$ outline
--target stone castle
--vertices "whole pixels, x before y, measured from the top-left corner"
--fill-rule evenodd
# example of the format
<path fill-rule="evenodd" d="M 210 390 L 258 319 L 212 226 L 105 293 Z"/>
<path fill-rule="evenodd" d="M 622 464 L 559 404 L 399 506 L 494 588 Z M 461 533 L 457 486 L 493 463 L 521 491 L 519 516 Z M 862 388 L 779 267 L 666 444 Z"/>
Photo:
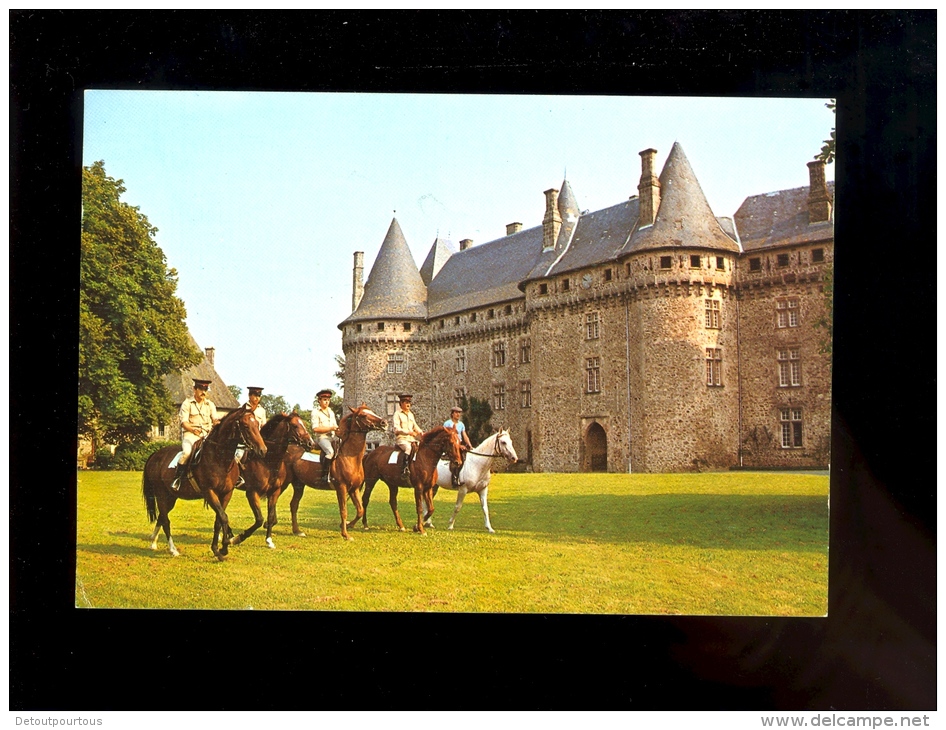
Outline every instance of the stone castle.
<path fill-rule="evenodd" d="M 492 425 L 509 427 L 520 457 L 536 471 L 667 472 L 733 468 L 826 468 L 830 454 L 831 392 L 829 298 L 834 245 L 833 184 L 826 184 L 823 163 L 809 162 L 809 186 L 749 196 L 732 218 L 714 216 L 681 146 L 675 143 L 658 177 L 655 167 L 656 149 L 644 150 L 637 195 L 601 211 L 581 211 L 570 182 L 546 191 L 542 225 L 526 229 L 511 222 L 503 238 L 476 246 L 464 239 L 458 249 L 438 237 L 418 270 L 397 220 L 393 220 L 365 283 L 363 252 L 354 253 L 352 314 L 340 324 L 345 359 L 345 404 L 365 403 L 393 415 L 399 392 L 412 392 L 415 413 L 422 429 L 441 424 L 462 395 L 489 400 L 493 410 Z"/>

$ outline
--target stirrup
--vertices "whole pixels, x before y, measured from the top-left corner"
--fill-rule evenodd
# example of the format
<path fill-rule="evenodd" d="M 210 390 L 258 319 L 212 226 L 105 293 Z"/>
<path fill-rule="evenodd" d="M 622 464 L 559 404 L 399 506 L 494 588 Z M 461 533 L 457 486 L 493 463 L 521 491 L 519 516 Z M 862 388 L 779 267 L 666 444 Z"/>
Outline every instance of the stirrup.
<path fill-rule="evenodd" d="M 178 492 L 180 489 L 180 485 L 181 479 L 182 478 L 179 477 L 175 478 L 171 485 L 170 489 L 175 492 Z"/>
<path fill-rule="evenodd" d="M 245 487 L 245 481 L 242 475 L 242 473 L 238 478 L 238 479 L 234 486 L 234 489 L 241 489 Z"/>

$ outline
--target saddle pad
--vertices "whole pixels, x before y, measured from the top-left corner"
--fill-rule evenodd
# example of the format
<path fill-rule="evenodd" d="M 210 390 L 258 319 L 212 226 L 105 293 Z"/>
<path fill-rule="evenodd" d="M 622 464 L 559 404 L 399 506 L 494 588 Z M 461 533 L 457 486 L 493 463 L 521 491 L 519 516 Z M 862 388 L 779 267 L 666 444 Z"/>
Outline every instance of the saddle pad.
<path fill-rule="evenodd" d="M 183 455 L 183 451 L 179 451 L 169 464 L 168 467 L 172 469 L 176 468 L 180 459 Z"/>
<path fill-rule="evenodd" d="M 399 450 L 394 450 L 391 454 L 388 461 L 388 464 L 397 464 L 398 460 L 398 455 L 403 452 Z"/>
<path fill-rule="evenodd" d="M 303 452 L 300 459 L 315 462 L 320 462 L 320 456 L 316 454 L 309 452 Z"/>

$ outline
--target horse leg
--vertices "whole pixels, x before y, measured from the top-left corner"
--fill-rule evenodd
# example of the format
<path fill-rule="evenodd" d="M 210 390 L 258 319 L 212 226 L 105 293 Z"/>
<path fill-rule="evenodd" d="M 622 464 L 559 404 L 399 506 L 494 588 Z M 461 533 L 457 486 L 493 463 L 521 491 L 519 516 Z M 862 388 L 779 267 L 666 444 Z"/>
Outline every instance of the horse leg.
<path fill-rule="evenodd" d="M 478 494 L 485 517 L 485 526 L 489 533 L 495 533 L 495 531 L 492 527 L 490 521 L 487 499 L 488 491 L 488 486 L 485 486 Z"/>
<path fill-rule="evenodd" d="M 454 510 L 448 525 L 448 530 L 453 530 L 456 518 L 459 512 L 462 508 L 464 499 L 467 492 L 467 488 L 462 482 L 458 490 L 457 499 Z"/>
<path fill-rule="evenodd" d="M 214 511 L 216 516 L 214 527 L 214 534 L 211 548 L 214 555 L 219 561 L 223 561 L 227 557 L 230 536 L 232 536 L 224 506 L 217 494 L 212 489 L 207 492 L 206 500 Z M 218 540 L 221 546 L 218 551 Z M 219 539 L 222 534 L 223 540 Z"/>
<path fill-rule="evenodd" d="M 293 491 L 293 495 L 290 504 L 292 524 L 292 530 L 293 534 L 299 537 L 306 537 L 306 534 L 299 528 L 297 515 L 300 502 L 305 488 L 305 484 L 298 485 L 294 482 L 292 483 Z"/>
<path fill-rule="evenodd" d="M 180 553 L 175 546 L 171 535 L 169 515 L 176 503 L 176 498 L 169 498 L 163 495 L 159 495 L 157 499 L 158 508 L 158 516 L 152 538 L 151 550 L 157 550 L 157 537 L 159 529 L 163 528 L 168 544 L 168 549 L 172 556 L 177 557 Z"/>
<path fill-rule="evenodd" d="M 367 510 L 372 492 L 377 481 L 366 480 L 364 488 L 363 501 L 363 511 L 362 522 L 363 530 L 368 530 L 367 515 Z"/>
<path fill-rule="evenodd" d="M 344 539 L 349 540 L 354 539 L 348 534 L 347 527 L 347 500 L 348 498 L 346 485 L 340 482 L 335 487 L 339 508 L 341 523 L 340 521 L 341 534 Z"/>
<path fill-rule="evenodd" d="M 268 518 L 266 524 L 267 531 L 266 538 L 266 544 L 269 548 L 274 549 L 275 545 L 272 539 L 272 531 L 277 522 L 277 502 L 282 490 L 278 489 L 267 497 L 268 509 Z"/>
<path fill-rule="evenodd" d="M 365 509 L 362 503 L 360 486 L 356 486 L 350 493 L 352 501 L 356 510 L 356 516 L 347 525 L 350 530 L 358 521 L 364 519 Z"/>
<path fill-rule="evenodd" d="M 236 546 L 240 544 L 254 533 L 263 523 L 262 512 L 260 506 L 260 498 L 259 493 L 254 490 L 247 488 L 246 493 L 247 501 L 254 515 L 254 524 L 237 536 L 229 539 L 229 545 Z"/>
<path fill-rule="evenodd" d="M 432 517 L 434 510 L 433 502 L 434 490 L 427 490 L 425 493 L 425 506 L 426 508 L 424 518 L 425 527 L 433 528 Z"/>
<path fill-rule="evenodd" d="M 424 501 L 425 497 L 421 487 L 414 487 L 415 497 L 415 504 L 417 515 L 417 523 L 414 528 L 414 532 L 417 532 L 423 535 L 427 534 L 424 528 L 423 522 L 424 508 Z"/>
<path fill-rule="evenodd" d="M 397 498 L 398 494 L 398 486 L 389 486 L 389 503 L 391 508 L 399 531 L 406 531 L 406 529 L 399 513 L 398 502 Z"/>

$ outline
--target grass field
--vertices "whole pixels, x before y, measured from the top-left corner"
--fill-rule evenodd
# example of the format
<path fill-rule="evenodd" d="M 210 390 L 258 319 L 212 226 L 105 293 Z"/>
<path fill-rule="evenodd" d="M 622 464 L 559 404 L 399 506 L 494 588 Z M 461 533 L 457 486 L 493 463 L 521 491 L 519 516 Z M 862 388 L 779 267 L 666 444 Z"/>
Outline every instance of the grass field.
<path fill-rule="evenodd" d="M 213 515 L 201 502 L 179 501 L 171 514 L 172 530 L 181 557 L 171 557 L 162 533 L 157 552 L 148 549 L 151 529 L 141 497 L 141 472 L 82 472 L 78 474 L 76 603 L 77 607 L 260 609 L 318 610 L 822 616 L 827 612 L 828 550 L 828 476 L 796 473 L 728 473 L 652 475 L 603 474 L 496 474 L 490 487 L 490 512 L 495 535 L 486 533 L 477 497 L 468 495 L 453 532 L 445 529 L 457 494 L 442 489 L 435 500 L 434 527 L 426 537 L 396 530 L 383 484 L 374 491 L 369 511 L 370 531 L 354 528 L 351 543 L 339 537 L 337 503 L 333 492 L 306 489 L 298 515 L 306 538 L 291 535 L 288 494 L 280 498 L 274 550 L 265 547 L 263 529 L 231 551 L 227 562 L 217 562 L 210 553 Z M 248 527 L 253 521 L 243 493 L 235 494 L 228 511 L 235 533 Z M 400 490 L 401 514 L 408 526 L 415 519 L 412 493 Z"/>

